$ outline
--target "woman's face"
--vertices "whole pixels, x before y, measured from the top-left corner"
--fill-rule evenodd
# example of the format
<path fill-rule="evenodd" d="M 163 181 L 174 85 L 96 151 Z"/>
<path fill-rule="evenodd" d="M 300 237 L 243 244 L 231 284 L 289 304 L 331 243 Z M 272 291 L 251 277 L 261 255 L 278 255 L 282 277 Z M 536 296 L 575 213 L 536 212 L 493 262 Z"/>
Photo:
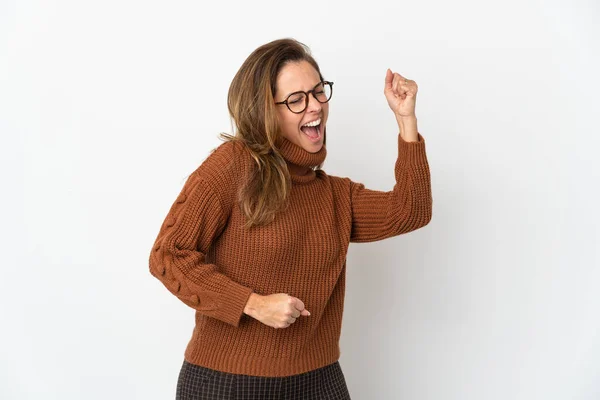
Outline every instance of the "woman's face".
<path fill-rule="evenodd" d="M 310 153 L 314 153 L 319 151 L 323 145 L 324 131 L 328 116 L 328 103 L 319 103 L 311 93 L 309 96 L 309 102 L 307 107 L 302 113 L 296 114 L 291 112 L 285 104 L 276 105 L 282 135 L 291 142 L 301 147 Z M 319 73 L 316 70 L 309 62 L 303 60 L 299 62 L 289 62 L 281 69 L 277 78 L 275 101 L 277 102 L 286 100 L 289 94 L 298 91 L 308 91 L 314 88 L 320 81 Z M 300 128 L 304 125 L 315 120 L 321 121 L 316 130 L 317 136 L 314 129 L 309 129 L 305 132 Z"/>

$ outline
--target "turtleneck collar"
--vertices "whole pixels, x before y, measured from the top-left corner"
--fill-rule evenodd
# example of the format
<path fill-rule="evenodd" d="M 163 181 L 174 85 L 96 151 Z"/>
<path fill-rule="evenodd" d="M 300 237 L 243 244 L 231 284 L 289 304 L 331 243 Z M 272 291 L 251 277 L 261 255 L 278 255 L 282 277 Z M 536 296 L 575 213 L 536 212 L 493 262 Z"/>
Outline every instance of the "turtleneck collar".
<path fill-rule="evenodd" d="M 319 151 L 315 153 L 310 153 L 300 146 L 295 144 L 284 137 L 280 136 L 277 146 L 279 151 L 288 164 L 293 164 L 300 167 L 309 168 L 308 172 L 304 175 L 297 175 L 289 168 L 291 180 L 296 183 L 306 183 L 312 181 L 316 177 L 316 173 L 312 168 L 321 164 L 325 160 L 327 152 L 325 145 L 323 145 Z"/>

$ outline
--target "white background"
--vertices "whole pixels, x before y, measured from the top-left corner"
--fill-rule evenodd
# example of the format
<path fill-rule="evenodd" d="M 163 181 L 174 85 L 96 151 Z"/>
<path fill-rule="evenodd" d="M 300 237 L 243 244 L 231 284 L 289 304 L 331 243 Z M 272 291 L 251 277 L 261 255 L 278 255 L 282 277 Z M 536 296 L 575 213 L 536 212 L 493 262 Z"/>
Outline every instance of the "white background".
<path fill-rule="evenodd" d="M 293 37 L 310 46 L 326 78 L 335 82 L 328 126 L 328 155 L 324 168 L 330 175 L 347 176 L 373 189 L 392 190 L 398 128 L 382 92 L 386 67 L 418 82 L 417 125 L 426 142 L 433 187 L 433 220 L 423 229 L 376 243 L 350 245 L 340 361 L 353 399 L 486 400 L 590 400 L 600 398 L 599 157 L 599 131 L 600 7 L 596 1 L 370 1 L 361 3 L 312 1 L 213 2 L 183 1 L 5 1 L 0 2 L 0 128 L 2 144 L 2 271 L 0 279 L 0 399 L 174 399 L 176 380 L 193 324 L 193 311 L 174 297 L 148 271 L 148 256 L 161 223 L 187 177 L 219 142 L 218 132 L 232 132 L 225 102 L 230 81 L 245 58 L 259 45 L 281 37 Z"/>

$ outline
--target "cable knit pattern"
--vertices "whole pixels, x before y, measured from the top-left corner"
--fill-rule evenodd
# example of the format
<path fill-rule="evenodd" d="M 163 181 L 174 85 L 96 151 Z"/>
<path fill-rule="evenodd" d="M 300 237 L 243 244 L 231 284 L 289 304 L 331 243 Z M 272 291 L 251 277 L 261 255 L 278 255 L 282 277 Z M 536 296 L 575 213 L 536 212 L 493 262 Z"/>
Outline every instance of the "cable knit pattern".
<path fill-rule="evenodd" d="M 423 137 L 419 133 L 417 142 L 405 142 L 398 134 L 398 156 L 394 170 L 396 182 L 392 191 L 370 190 L 348 178 L 331 176 L 322 170 L 299 176 L 293 175 L 289 206 L 270 224 L 245 230 L 243 213 L 234 201 L 243 177 L 254 162 L 241 143 L 225 142 L 212 152 L 188 178 L 162 224 L 149 258 L 150 271 L 173 294 L 196 311 L 194 331 L 185 352 L 185 358 L 188 362 L 225 372 L 258 376 L 286 376 L 303 373 L 336 362 L 341 354 L 339 346 L 345 290 L 346 254 L 350 242 L 368 242 L 385 239 L 415 230 L 428 224 L 433 213 L 430 176 Z M 287 328 L 274 329 L 242 313 L 252 291 L 261 295 L 287 293 L 302 300 L 312 316 L 299 318 Z M 326 148 L 311 154 L 286 139 L 278 143 L 279 150 L 288 163 L 310 167 L 318 165 L 326 158 Z"/>

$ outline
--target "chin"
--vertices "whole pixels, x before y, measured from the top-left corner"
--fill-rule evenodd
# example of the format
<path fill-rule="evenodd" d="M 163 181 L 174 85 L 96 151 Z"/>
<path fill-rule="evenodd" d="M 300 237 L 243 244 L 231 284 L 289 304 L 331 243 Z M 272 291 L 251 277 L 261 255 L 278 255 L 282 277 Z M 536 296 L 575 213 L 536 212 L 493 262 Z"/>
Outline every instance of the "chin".
<path fill-rule="evenodd" d="M 323 146 L 323 141 L 321 137 L 317 142 L 313 142 L 306 138 L 301 138 L 300 143 L 298 143 L 298 145 L 308 152 L 313 153 L 315 153 L 319 151 Z"/>
<path fill-rule="evenodd" d="M 314 144 L 304 145 L 302 146 L 305 151 L 312 153 L 316 153 L 321 150 L 322 146 L 323 148 L 323 143 L 316 143 L 318 144 Z"/>

